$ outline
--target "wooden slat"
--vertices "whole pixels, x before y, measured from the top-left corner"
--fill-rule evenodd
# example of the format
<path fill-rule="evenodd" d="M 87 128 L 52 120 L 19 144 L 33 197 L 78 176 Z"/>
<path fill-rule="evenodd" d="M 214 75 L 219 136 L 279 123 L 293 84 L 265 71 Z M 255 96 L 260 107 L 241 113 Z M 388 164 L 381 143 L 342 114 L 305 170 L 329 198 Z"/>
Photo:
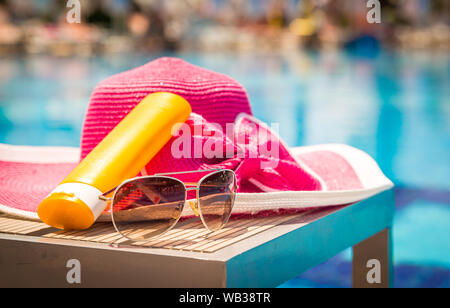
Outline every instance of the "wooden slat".
<path fill-rule="evenodd" d="M 9 228 L 9 231 L 12 233 L 18 233 L 22 234 L 25 231 L 31 227 L 35 227 L 35 226 L 39 225 L 39 223 L 31 222 L 23 222 L 19 221 L 19 222 Z"/>
<path fill-rule="evenodd" d="M 107 224 L 105 226 L 94 232 L 92 232 L 88 234 L 83 238 L 80 238 L 80 240 L 93 241 L 95 239 L 105 235 L 106 234 L 111 234 L 116 233 L 115 229 L 111 225 Z"/>
<path fill-rule="evenodd" d="M 68 239 L 73 240 L 84 240 L 90 234 L 102 229 L 105 226 L 102 224 L 96 224 L 89 228 L 90 229 L 76 231 L 69 234 L 66 234 L 60 235 L 60 238 Z"/>
<path fill-rule="evenodd" d="M 103 231 L 113 232 L 115 230 L 108 224 L 99 224 L 101 225 L 96 225 L 93 227 L 87 230 L 82 231 L 71 235 L 72 236 L 66 237 L 64 238 L 68 239 L 69 238 L 73 240 L 78 240 L 89 241 L 89 238 Z"/>
<path fill-rule="evenodd" d="M 48 228 L 48 226 L 40 222 L 23 220 L 16 219 L 5 216 L 0 216 L 0 232 L 14 234 L 18 234 L 25 235 L 31 233 Z"/>
<path fill-rule="evenodd" d="M 167 243 L 165 247 L 173 249 L 183 249 L 180 247 L 185 247 L 202 242 L 216 236 L 216 237 L 227 233 L 227 232 L 239 230 L 241 226 L 249 223 L 249 220 L 237 220 L 229 222 L 229 224 L 220 230 L 213 232 L 209 231 L 206 229 L 191 236 L 185 237 L 181 239 L 177 239 L 171 243 Z"/>
<path fill-rule="evenodd" d="M 231 244 L 226 242 L 229 240 L 238 237 L 242 239 L 246 238 L 253 234 L 256 234 L 263 231 L 262 226 L 268 226 L 273 227 L 272 222 L 276 220 L 276 218 L 267 218 L 259 219 L 255 222 L 250 222 L 246 229 L 232 229 L 230 233 L 225 234 L 221 234 L 214 238 L 207 239 L 199 243 L 185 247 L 184 248 L 185 250 L 194 251 L 204 252 L 208 248 L 217 245 L 221 245 L 216 249 L 211 249 L 207 252 L 212 252 L 218 250 Z"/>
<path fill-rule="evenodd" d="M 163 223 L 160 223 L 156 224 L 152 223 L 146 228 L 141 226 L 138 228 L 133 229 L 133 227 L 130 233 L 129 231 L 131 230 L 124 230 L 119 227 L 121 226 L 117 226 L 123 235 L 129 238 L 136 238 L 150 234 L 154 232 L 160 228 L 164 228 L 168 227 Z"/>
<path fill-rule="evenodd" d="M 165 241 L 168 241 L 174 238 L 181 238 L 186 235 L 186 233 L 196 232 L 196 231 L 200 230 L 204 227 L 203 226 L 200 221 L 196 221 L 180 226 L 176 226 L 171 230 L 164 234 L 162 236 L 152 240 L 143 242 L 138 242 L 134 244 L 139 245 L 141 245 L 149 247 Z"/>
<path fill-rule="evenodd" d="M 74 233 L 78 231 L 70 231 L 62 230 L 58 230 L 58 231 L 51 233 L 48 234 L 43 237 L 56 238 L 63 238 L 63 237 Z"/>
<path fill-rule="evenodd" d="M 18 234 L 28 234 L 37 231 L 47 228 L 47 226 L 40 224 L 34 223 L 36 224 L 28 224 L 17 229 L 11 230 L 11 232 Z"/>
<path fill-rule="evenodd" d="M 205 228 L 201 222 L 197 222 L 195 228 L 190 229 L 186 229 L 181 232 L 176 233 L 174 236 L 163 238 L 158 241 L 158 240 L 147 243 L 145 246 L 159 248 L 170 248 L 170 244 L 177 241 L 183 240 L 187 237 L 189 237 L 204 233 L 204 232 L 209 233 L 211 232 Z"/>
<path fill-rule="evenodd" d="M 208 252 L 208 253 L 216 251 L 233 244 L 258 233 L 260 233 L 271 228 L 284 222 L 286 222 L 293 218 L 294 217 L 287 218 L 287 219 L 283 217 L 283 218 L 277 220 L 272 222 L 272 223 L 265 225 L 263 225 L 248 232 L 244 234 L 237 236 L 225 241 L 219 243 L 213 242 L 199 248 L 197 249 L 203 252 Z"/>
<path fill-rule="evenodd" d="M 98 223 L 89 229 L 73 231 L 55 230 L 40 222 L 22 220 L 2 215 L 0 215 L 0 233 L 18 234 L 25 235 L 41 231 L 40 236 L 48 238 L 84 241 L 95 242 L 109 244 L 129 244 L 133 246 L 181 250 L 210 253 L 218 250 L 282 223 L 299 216 L 298 215 L 280 216 L 275 216 L 266 218 L 234 219 L 230 220 L 226 226 L 220 230 L 213 232 L 206 229 L 198 218 L 193 221 L 190 220 L 178 223 L 175 227 L 159 237 L 146 241 L 132 242 L 118 234 L 111 223 Z M 132 233 L 136 236 L 143 236 L 147 233 L 151 232 L 149 228 L 141 228 Z"/>
<path fill-rule="evenodd" d="M 177 230 L 174 230 L 174 233 L 166 235 L 161 238 L 151 241 L 144 243 L 137 243 L 147 247 L 164 248 L 170 248 L 172 243 L 182 241 L 187 238 L 194 238 L 206 234 L 213 233 L 205 228 L 200 221 L 196 221 L 192 227 L 188 228 L 181 228 Z M 234 221 L 230 221 L 227 225 L 228 228 L 235 226 L 238 222 Z"/>
<path fill-rule="evenodd" d="M 121 235 L 119 234 L 114 230 L 114 232 L 109 233 L 102 236 L 96 239 L 95 242 L 106 243 L 111 243 L 115 241 L 116 239 L 121 238 Z"/>
<path fill-rule="evenodd" d="M 15 226 L 17 224 L 17 220 L 9 219 L 11 218 L 5 218 L 7 219 L 2 219 L 1 226 L 1 228 L 4 228 L 6 230 L 10 228 L 11 226 Z"/>

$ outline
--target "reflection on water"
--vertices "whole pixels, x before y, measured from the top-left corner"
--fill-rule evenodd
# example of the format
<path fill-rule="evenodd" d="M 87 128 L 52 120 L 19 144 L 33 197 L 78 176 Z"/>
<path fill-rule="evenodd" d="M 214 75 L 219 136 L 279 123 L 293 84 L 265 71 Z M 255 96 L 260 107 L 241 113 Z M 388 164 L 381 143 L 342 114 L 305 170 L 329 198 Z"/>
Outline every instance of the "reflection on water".
<path fill-rule="evenodd" d="M 216 54 L 182 54 L 176 55 L 192 63 L 230 75 L 242 83 L 248 91 L 255 115 L 263 121 L 280 123 L 280 134 L 291 145 L 330 143 L 346 143 L 365 150 L 377 160 L 384 172 L 398 184 L 409 186 L 448 189 L 450 185 L 448 178 L 450 171 L 450 99 L 448 87 L 450 64 L 447 54 L 413 53 L 404 54 L 384 52 L 372 58 L 358 56 L 342 52 L 311 52 L 288 55 Z M 0 142 L 13 144 L 78 146 L 84 113 L 90 94 L 97 83 L 112 74 L 133 68 L 160 55 L 131 55 L 81 59 L 57 59 L 42 57 L 0 60 Z"/>

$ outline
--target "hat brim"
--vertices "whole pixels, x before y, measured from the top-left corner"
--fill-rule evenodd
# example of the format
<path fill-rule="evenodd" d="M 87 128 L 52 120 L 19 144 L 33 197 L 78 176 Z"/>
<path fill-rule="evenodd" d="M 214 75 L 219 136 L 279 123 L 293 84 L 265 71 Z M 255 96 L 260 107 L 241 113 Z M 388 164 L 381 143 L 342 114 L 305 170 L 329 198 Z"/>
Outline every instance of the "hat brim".
<path fill-rule="evenodd" d="M 233 214 L 241 215 L 288 211 L 296 211 L 320 207 L 349 204 L 365 199 L 393 187 L 393 183 L 385 177 L 375 161 L 368 154 L 349 146 L 337 144 L 291 148 L 291 154 L 305 165 L 320 178 L 325 184 L 321 191 L 286 191 L 255 193 L 237 193 Z M 32 220 L 39 220 L 36 211 L 39 204 L 73 169 L 79 163 L 80 149 L 67 147 L 39 147 L 0 145 L 0 211 L 14 216 Z M 190 216 L 195 215 L 189 206 L 185 206 L 182 216 Z M 99 220 L 104 221 L 110 220 L 109 214 L 105 213 L 100 216 Z"/>

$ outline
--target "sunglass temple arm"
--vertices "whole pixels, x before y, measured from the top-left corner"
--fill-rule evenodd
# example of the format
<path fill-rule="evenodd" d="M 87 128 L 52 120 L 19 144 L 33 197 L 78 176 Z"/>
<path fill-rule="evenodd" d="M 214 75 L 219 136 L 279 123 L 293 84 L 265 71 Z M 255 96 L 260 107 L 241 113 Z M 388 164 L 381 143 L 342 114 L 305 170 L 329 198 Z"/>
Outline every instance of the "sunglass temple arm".
<path fill-rule="evenodd" d="M 113 198 L 111 197 L 105 197 L 115 191 L 118 188 L 116 187 L 106 192 L 99 196 L 99 198 L 100 200 L 108 202 L 108 201 L 112 201 Z"/>
<path fill-rule="evenodd" d="M 155 176 L 172 175 L 184 174 L 195 173 L 211 172 L 216 171 L 220 171 L 224 169 L 217 168 L 215 169 L 207 169 L 203 170 L 189 171 L 176 172 L 160 173 L 154 174 Z"/>

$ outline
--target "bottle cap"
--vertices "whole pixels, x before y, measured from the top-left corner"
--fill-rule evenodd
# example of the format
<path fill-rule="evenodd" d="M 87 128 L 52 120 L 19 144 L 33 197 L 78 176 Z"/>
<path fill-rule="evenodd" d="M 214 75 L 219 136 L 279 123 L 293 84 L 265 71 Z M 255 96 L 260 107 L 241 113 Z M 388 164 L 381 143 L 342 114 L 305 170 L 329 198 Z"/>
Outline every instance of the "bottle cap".
<path fill-rule="evenodd" d="M 103 192 L 90 185 L 81 183 L 65 183 L 60 185 L 54 190 L 42 201 L 37 210 L 38 215 L 43 222 L 55 228 L 67 230 L 81 230 L 89 228 L 106 208 L 108 203 L 99 199 Z"/>

